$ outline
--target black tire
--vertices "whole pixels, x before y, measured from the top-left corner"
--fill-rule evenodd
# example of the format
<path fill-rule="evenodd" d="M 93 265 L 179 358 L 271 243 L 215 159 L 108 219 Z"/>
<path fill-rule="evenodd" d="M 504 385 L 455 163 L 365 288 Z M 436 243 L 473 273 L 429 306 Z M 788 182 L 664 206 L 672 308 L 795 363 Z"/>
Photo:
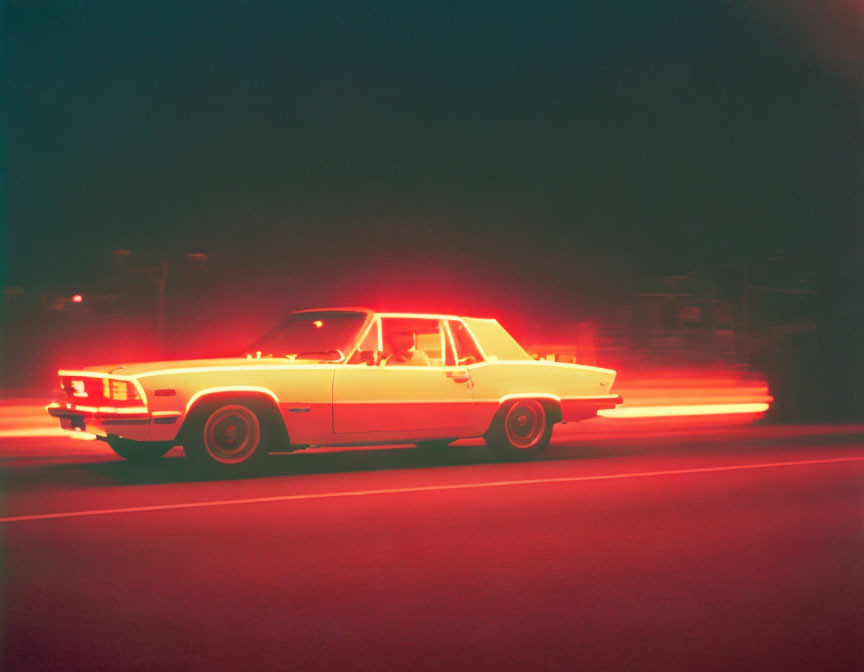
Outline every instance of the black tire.
<path fill-rule="evenodd" d="M 415 446 L 420 449 L 427 450 L 439 450 L 445 448 L 455 441 L 455 439 L 441 439 L 437 440 L 432 440 L 416 442 Z"/>
<path fill-rule="evenodd" d="M 248 400 L 233 401 L 228 399 L 206 405 L 194 410 L 184 427 L 183 448 L 193 474 L 214 477 L 239 477 L 251 475 L 257 471 L 267 456 L 267 447 L 272 434 L 272 425 L 267 409 L 261 404 Z"/>
<path fill-rule="evenodd" d="M 153 463 L 159 460 L 173 447 L 173 443 L 169 442 L 145 442 L 119 438 L 113 438 L 107 440 L 108 445 L 117 455 L 125 460 L 135 463 Z"/>
<path fill-rule="evenodd" d="M 496 415 L 489 430 L 484 437 L 491 454 L 497 461 L 522 461 L 535 459 L 541 455 L 548 446 L 551 439 L 554 423 L 549 420 L 549 413 L 541 401 L 530 399 L 518 399 L 504 405 Z"/>

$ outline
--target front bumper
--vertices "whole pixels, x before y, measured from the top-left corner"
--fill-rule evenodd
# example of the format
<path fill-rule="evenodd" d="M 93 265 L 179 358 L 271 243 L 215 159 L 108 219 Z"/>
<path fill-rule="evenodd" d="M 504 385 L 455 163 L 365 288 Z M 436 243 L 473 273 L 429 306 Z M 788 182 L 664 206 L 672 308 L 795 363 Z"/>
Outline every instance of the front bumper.
<path fill-rule="evenodd" d="M 61 428 L 72 431 L 83 431 L 103 437 L 110 435 L 134 440 L 161 441 L 173 440 L 176 436 L 179 425 L 180 413 L 153 414 L 146 412 L 125 413 L 115 410 L 107 411 L 96 409 L 82 409 L 67 403 L 54 402 L 45 407 L 48 414 L 60 421 Z"/>

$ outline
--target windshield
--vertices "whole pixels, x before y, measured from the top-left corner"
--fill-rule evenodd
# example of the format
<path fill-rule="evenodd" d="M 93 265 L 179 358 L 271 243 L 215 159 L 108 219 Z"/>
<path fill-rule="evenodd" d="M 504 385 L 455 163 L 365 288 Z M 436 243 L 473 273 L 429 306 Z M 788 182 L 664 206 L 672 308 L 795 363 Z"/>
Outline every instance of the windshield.
<path fill-rule="evenodd" d="M 251 345 L 246 352 L 247 356 L 258 357 L 281 357 L 330 361 L 342 360 L 355 339 L 366 319 L 366 314 L 358 312 L 338 312 L 318 311 L 292 314 L 287 320 Z"/>

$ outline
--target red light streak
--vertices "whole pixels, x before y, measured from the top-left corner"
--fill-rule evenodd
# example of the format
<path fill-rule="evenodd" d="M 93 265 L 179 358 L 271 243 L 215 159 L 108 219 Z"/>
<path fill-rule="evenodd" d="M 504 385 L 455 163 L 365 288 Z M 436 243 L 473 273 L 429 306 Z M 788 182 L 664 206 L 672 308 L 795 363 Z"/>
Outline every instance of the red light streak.
<path fill-rule="evenodd" d="M 770 403 L 754 403 L 706 404 L 633 407 L 624 406 L 616 409 L 600 410 L 597 414 L 602 417 L 619 419 L 632 418 L 689 416 L 739 414 L 763 413 L 767 411 Z"/>
<path fill-rule="evenodd" d="M 617 381 L 614 390 L 623 396 L 624 404 L 614 409 L 606 409 L 599 411 L 598 415 L 603 418 L 629 421 L 638 418 L 710 417 L 715 416 L 746 423 L 754 421 L 766 413 L 774 399 L 770 394 L 767 383 L 756 374 L 729 369 L 723 370 L 698 369 L 694 368 L 629 372 L 624 379 Z"/>
<path fill-rule="evenodd" d="M 69 439 L 80 440 L 92 440 L 97 438 L 97 434 L 88 433 L 77 428 L 70 432 L 64 430 L 67 434 Z"/>

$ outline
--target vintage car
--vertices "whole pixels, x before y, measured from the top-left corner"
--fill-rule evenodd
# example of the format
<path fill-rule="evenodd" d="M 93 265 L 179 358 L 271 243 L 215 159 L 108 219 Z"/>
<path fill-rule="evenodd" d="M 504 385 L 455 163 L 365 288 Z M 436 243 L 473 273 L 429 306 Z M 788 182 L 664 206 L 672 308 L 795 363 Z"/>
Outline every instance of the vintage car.
<path fill-rule="evenodd" d="M 175 445 L 182 445 L 191 467 L 214 476 L 250 472 L 271 452 L 291 451 L 316 446 L 410 443 L 422 447 L 441 447 L 458 439 L 483 437 L 494 457 L 504 461 L 536 458 L 548 445 L 554 424 L 594 417 L 599 409 L 613 408 L 622 399 L 610 391 L 617 372 L 610 369 L 534 360 L 496 320 L 446 315 L 375 312 L 364 308 L 330 308 L 295 312 L 241 355 L 234 358 L 128 364 L 59 371 L 65 398 L 46 407 L 65 429 L 89 432 L 106 441 L 117 454 L 131 462 L 158 459 Z"/>

